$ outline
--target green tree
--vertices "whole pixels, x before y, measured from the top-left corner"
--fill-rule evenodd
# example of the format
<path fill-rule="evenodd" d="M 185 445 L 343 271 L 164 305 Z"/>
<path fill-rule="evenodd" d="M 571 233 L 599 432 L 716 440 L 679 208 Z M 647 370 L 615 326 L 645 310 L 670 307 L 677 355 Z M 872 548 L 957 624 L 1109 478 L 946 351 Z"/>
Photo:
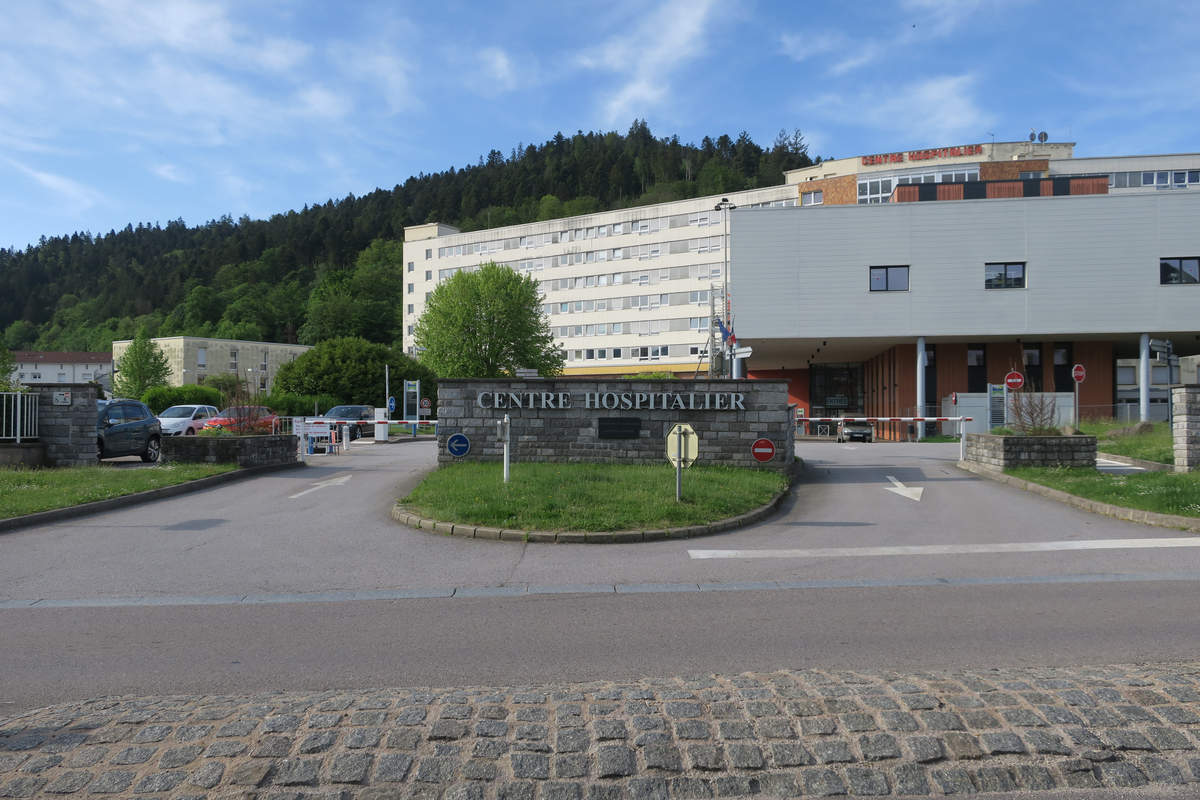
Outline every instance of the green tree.
<path fill-rule="evenodd" d="M 15 376 L 15 363 L 11 354 L 4 344 L 0 342 L 0 391 L 15 391 L 18 385 Z"/>
<path fill-rule="evenodd" d="M 390 389 L 397 395 L 402 380 L 421 380 L 423 395 L 433 397 L 437 379 L 432 371 L 404 355 L 397 348 L 356 337 L 342 337 L 321 342 L 305 353 L 280 368 L 273 383 L 274 391 L 306 395 L 331 395 L 344 403 L 367 404 L 381 407 L 385 400 L 385 364 L 390 368 Z"/>
<path fill-rule="evenodd" d="M 156 344 L 150 340 L 147 329 L 143 325 L 119 361 L 113 383 L 114 392 L 121 397 L 139 398 L 148 390 L 154 387 L 167 385 L 167 378 L 171 371 L 166 358 Z"/>
<path fill-rule="evenodd" d="M 415 343 L 425 350 L 422 361 L 441 377 L 495 378 L 514 374 L 517 368 L 535 368 L 543 377 L 562 373 L 564 354 L 554 342 L 547 319 L 543 313 L 538 282 L 531 277 L 491 262 L 474 272 L 459 272 L 434 290 L 415 329 Z"/>

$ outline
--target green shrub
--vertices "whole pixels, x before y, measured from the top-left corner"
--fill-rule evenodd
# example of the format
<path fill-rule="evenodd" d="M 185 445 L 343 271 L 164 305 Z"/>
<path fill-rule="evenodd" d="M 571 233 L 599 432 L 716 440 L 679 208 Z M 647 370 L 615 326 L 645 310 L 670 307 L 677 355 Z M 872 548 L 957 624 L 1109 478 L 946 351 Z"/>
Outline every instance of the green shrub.
<path fill-rule="evenodd" d="M 157 415 L 170 406 L 184 404 L 192 404 L 211 405 L 220 408 L 224 402 L 221 392 L 213 387 L 196 385 L 192 384 L 176 387 L 155 387 L 146 391 L 140 399 Z"/>
<path fill-rule="evenodd" d="M 330 408 L 341 403 L 340 399 L 334 396 L 326 394 L 313 395 L 276 391 L 261 398 L 261 404 L 267 406 L 279 416 L 314 416 L 314 404 L 318 410 L 317 414 L 323 413 Z"/>

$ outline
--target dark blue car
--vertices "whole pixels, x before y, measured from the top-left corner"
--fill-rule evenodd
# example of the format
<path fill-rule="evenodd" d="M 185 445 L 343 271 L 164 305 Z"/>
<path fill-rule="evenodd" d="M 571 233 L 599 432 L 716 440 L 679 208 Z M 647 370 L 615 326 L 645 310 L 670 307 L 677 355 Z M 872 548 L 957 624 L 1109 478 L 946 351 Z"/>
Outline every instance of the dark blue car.
<path fill-rule="evenodd" d="M 98 459 L 131 455 L 139 455 L 144 462 L 158 462 L 161 450 L 161 427 L 159 421 L 146 405 L 136 400 L 124 399 L 98 402 L 97 431 Z"/>

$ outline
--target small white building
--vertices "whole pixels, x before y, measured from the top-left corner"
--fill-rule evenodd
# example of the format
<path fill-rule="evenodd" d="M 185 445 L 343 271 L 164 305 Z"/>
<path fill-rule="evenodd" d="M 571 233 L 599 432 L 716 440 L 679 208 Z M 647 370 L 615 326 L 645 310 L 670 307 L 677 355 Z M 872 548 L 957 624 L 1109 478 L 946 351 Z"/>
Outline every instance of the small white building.
<path fill-rule="evenodd" d="M 104 352 L 11 351 L 15 366 L 12 378 L 22 385 L 84 383 L 94 381 L 101 384 L 107 390 L 111 390 L 111 380 L 113 361 L 112 354 Z"/>

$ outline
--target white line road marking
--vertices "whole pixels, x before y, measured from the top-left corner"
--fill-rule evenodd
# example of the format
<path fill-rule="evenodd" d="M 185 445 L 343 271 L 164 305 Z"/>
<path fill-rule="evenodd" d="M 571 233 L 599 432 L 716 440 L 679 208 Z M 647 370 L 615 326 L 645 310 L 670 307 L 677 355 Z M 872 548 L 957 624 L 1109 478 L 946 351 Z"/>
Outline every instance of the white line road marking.
<path fill-rule="evenodd" d="M 295 499 L 315 491 L 332 486 L 345 484 L 351 478 L 351 474 L 343 474 L 345 475 L 336 476 L 316 483 L 310 488 L 289 496 L 289 499 Z"/>
<path fill-rule="evenodd" d="M 691 559 L 735 559 L 865 557 L 909 555 L 948 555 L 1118 549 L 1181 548 L 1200 547 L 1200 537 L 1178 537 L 1149 539 L 1113 539 L 975 544 L 823 548 L 803 549 L 720 550 L 688 550 Z"/>
<path fill-rule="evenodd" d="M 923 492 L 923 487 L 907 487 L 894 476 L 888 475 L 887 478 L 894 485 L 891 487 L 883 487 L 887 490 L 915 501 L 920 502 Z"/>
<path fill-rule="evenodd" d="M 1122 462 L 1110 460 L 1109 459 L 1097 458 L 1097 464 L 1107 467 L 1121 467 L 1133 470 L 1144 471 L 1144 467 L 1136 466 Z"/>

